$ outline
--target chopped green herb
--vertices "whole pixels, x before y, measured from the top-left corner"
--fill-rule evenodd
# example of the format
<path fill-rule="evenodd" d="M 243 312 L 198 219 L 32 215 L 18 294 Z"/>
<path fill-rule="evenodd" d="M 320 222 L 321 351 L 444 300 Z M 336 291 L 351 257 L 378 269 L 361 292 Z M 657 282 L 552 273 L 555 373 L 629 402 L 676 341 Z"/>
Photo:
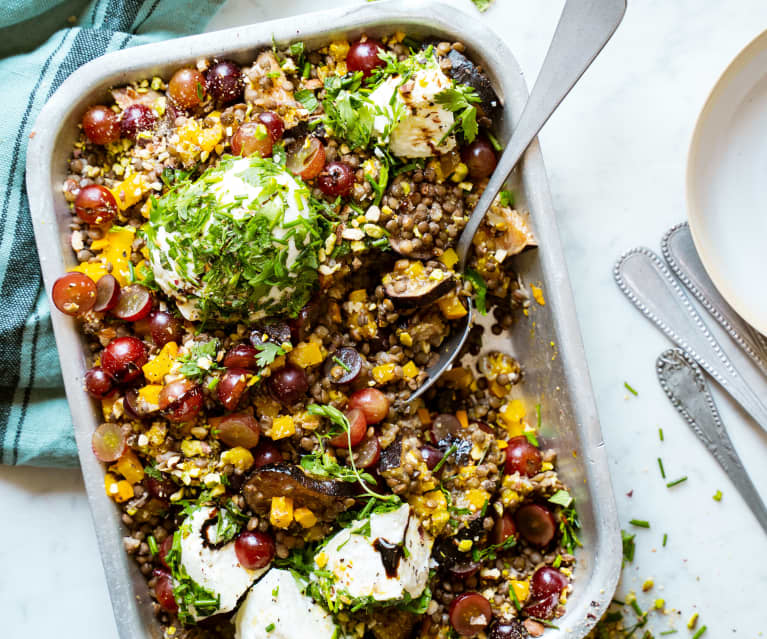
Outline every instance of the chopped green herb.
<path fill-rule="evenodd" d="M 659 431 L 659 435 L 660 441 L 664 441 L 664 433 L 662 428 L 659 428 L 658 431 Z"/>
<path fill-rule="evenodd" d="M 204 90 L 202 86 L 198 81 L 196 84 L 196 90 L 197 96 L 200 101 L 203 101 L 204 97 Z"/>
<path fill-rule="evenodd" d="M 658 463 L 663 480 L 664 478 L 665 480 L 666 476 L 663 464 L 661 457 L 657 458 Z"/>
<path fill-rule="evenodd" d="M 668 630 L 660 632 L 660 635 L 663 636 L 674 634 L 676 634 L 678 631 L 675 629 L 671 629 L 669 630 Z"/>
<path fill-rule="evenodd" d="M 560 515 L 560 519 L 559 528 L 561 536 L 561 545 L 570 554 L 574 553 L 576 547 L 581 547 L 582 545 L 577 535 L 576 531 L 580 529 L 580 522 L 574 505 L 572 501 L 570 506 L 561 510 Z"/>
<path fill-rule="evenodd" d="M 550 502 L 559 505 L 566 508 L 573 502 L 573 499 L 569 492 L 565 490 L 558 490 L 547 500 Z"/>
<path fill-rule="evenodd" d="M 305 44 L 301 41 L 290 44 L 288 51 L 291 56 L 295 58 L 296 66 L 301 66 L 302 60 L 304 56 L 305 50 Z"/>
<path fill-rule="evenodd" d="M 162 474 L 156 467 L 153 462 L 151 463 L 145 467 L 144 466 L 144 471 L 147 476 L 158 481 L 162 481 L 164 478 Z"/>
<path fill-rule="evenodd" d="M 637 615 L 642 618 L 645 614 L 645 612 L 641 610 L 641 607 L 640 607 L 636 598 L 632 598 L 629 602 L 629 604 Z"/>
<path fill-rule="evenodd" d="M 673 481 L 669 482 L 666 484 L 668 488 L 673 487 L 686 481 L 688 479 L 687 475 Z"/>
<path fill-rule="evenodd" d="M 662 542 L 662 546 L 665 547 L 666 547 L 668 536 L 666 533 L 664 533 Z"/>
<path fill-rule="evenodd" d="M 638 396 L 638 392 L 627 382 L 624 382 L 624 384 L 625 388 L 635 396 Z"/>
<path fill-rule="evenodd" d="M 274 623 L 270 623 L 265 627 L 265 631 L 267 632 L 271 632 L 275 629 L 275 625 Z"/>
<path fill-rule="evenodd" d="M 219 344 L 219 340 L 215 338 L 208 341 L 196 343 L 191 349 L 189 353 L 178 358 L 178 360 L 181 364 L 180 370 L 181 374 L 193 381 L 200 381 L 211 372 L 224 369 L 217 362 L 217 352 Z"/>
<path fill-rule="evenodd" d="M 707 628 L 708 627 L 704 625 L 693 635 L 692 639 L 698 639 L 706 632 Z"/>
<path fill-rule="evenodd" d="M 543 619 L 532 616 L 528 617 L 534 620 L 546 627 L 554 629 L 559 629 L 559 626 L 558 626 L 551 622 Z"/>
<path fill-rule="evenodd" d="M 503 146 L 493 134 L 490 130 L 486 130 L 485 133 L 488 139 L 493 147 L 495 151 L 499 152 L 503 150 Z"/>
<path fill-rule="evenodd" d="M 506 540 L 498 544 L 493 544 L 483 549 L 472 548 L 472 561 L 480 563 L 484 561 L 494 561 L 497 556 L 497 552 L 511 548 L 516 544 L 516 539 L 514 535 L 510 535 Z M 508 590 L 513 590 L 513 587 Z"/>
<path fill-rule="evenodd" d="M 344 362 L 339 358 L 337 356 L 333 356 L 332 359 L 335 363 L 344 369 L 345 371 L 350 372 L 352 369 Z"/>
<path fill-rule="evenodd" d="M 534 446 L 537 447 L 539 446 L 539 442 L 538 442 L 537 438 L 533 432 L 525 431 L 524 435 L 529 443 Z"/>
<path fill-rule="evenodd" d="M 319 105 L 319 102 L 312 91 L 304 88 L 294 92 L 295 99 L 302 104 L 302 105 L 309 113 L 313 113 Z"/>
<path fill-rule="evenodd" d="M 561 565 L 562 559 L 561 555 L 558 554 L 555 559 L 551 566 L 554 568 L 559 568 Z"/>
<path fill-rule="evenodd" d="M 156 540 L 154 536 L 151 534 L 147 536 L 147 543 L 152 556 L 156 556 L 158 552 L 158 548 Z"/>
<path fill-rule="evenodd" d="M 513 192 L 509 190 L 502 190 L 499 194 L 500 202 L 502 206 L 513 207 L 515 202 L 515 196 Z"/>
<path fill-rule="evenodd" d="M 436 465 L 432 471 L 433 474 L 436 474 L 441 468 L 445 464 L 451 454 L 452 455 L 456 451 L 458 447 L 457 443 L 453 443 L 447 450 L 443 456 Z"/>
<path fill-rule="evenodd" d="M 522 607 L 517 596 L 514 588 L 510 584 L 509 588 L 509 592 L 512 598 L 514 606 L 518 612 L 522 610 Z"/>
<path fill-rule="evenodd" d="M 623 553 L 623 557 L 624 561 L 633 562 L 635 554 L 635 534 L 631 535 L 624 530 L 621 530 Z M 621 605 L 624 603 L 615 601 Z"/>
<path fill-rule="evenodd" d="M 173 578 L 173 594 L 179 608 L 177 614 L 180 621 L 185 624 L 194 624 L 195 616 L 208 616 L 217 612 L 220 606 L 220 595 L 204 588 L 190 577 L 181 563 L 181 540 L 182 530 L 175 530 L 171 547 L 166 555 L 165 560 L 171 571 Z"/>
<path fill-rule="evenodd" d="M 434 96 L 435 102 L 442 105 L 448 110 L 457 114 L 454 123 L 438 142 L 437 146 L 441 145 L 445 138 L 457 128 L 460 127 L 467 142 L 473 142 L 478 132 L 476 104 L 482 100 L 473 88 L 466 85 L 456 84 L 452 87 L 441 91 Z"/>
<path fill-rule="evenodd" d="M 717 490 L 715 494 L 714 494 L 712 498 L 716 501 L 719 502 L 721 501 L 723 496 L 721 490 Z"/>
<path fill-rule="evenodd" d="M 650 524 L 647 520 L 643 520 L 632 519 L 628 522 L 632 525 L 639 527 L 646 528 L 650 529 Z"/>
<path fill-rule="evenodd" d="M 469 268 L 465 271 L 464 278 L 471 282 L 474 290 L 477 309 L 483 315 L 487 314 L 486 304 L 487 286 L 485 281 L 481 274 L 474 269 Z"/>
<path fill-rule="evenodd" d="M 259 367 L 264 368 L 273 363 L 277 357 L 285 355 L 285 351 L 275 343 L 266 341 L 256 345 L 258 353 L 256 357 L 256 362 Z"/>
<path fill-rule="evenodd" d="M 473 3 L 480 12 L 485 12 L 490 6 L 494 0 L 472 0 Z"/>

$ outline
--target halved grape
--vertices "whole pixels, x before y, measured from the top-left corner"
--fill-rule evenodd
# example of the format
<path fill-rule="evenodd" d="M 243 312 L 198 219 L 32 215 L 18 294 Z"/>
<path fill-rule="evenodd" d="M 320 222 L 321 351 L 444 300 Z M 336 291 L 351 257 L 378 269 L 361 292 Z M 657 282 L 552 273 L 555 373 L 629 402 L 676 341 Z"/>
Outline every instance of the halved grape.
<path fill-rule="evenodd" d="M 258 422 L 252 415 L 245 413 L 235 413 L 221 417 L 210 418 L 209 422 L 212 428 L 215 432 L 217 438 L 231 447 L 240 446 L 248 449 L 253 448 L 258 445 L 260 434 L 260 430 Z"/>
<path fill-rule="evenodd" d="M 366 469 L 376 466 L 380 460 L 381 448 L 379 440 L 375 434 L 370 436 L 365 436 L 363 440 L 358 444 L 354 450 L 353 455 L 354 462 L 357 467 Z"/>
<path fill-rule="evenodd" d="M 260 113 L 257 117 L 258 120 L 267 127 L 272 138 L 273 142 L 277 142 L 282 136 L 285 128 L 283 119 L 277 114 L 270 111 Z"/>
<path fill-rule="evenodd" d="M 347 405 L 348 409 L 359 408 L 364 414 L 368 424 L 377 424 L 387 417 L 389 411 L 390 403 L 387 397 L 380 390 L 370 387 L 359 390 L 352 394 Z"/>
<path fill-rule="evenodd" d="M 245 343 L 241 343 L 230 348 L 225 355 L 222 362 L 223 366 L 230 368 L 239 368 L 243 369 L 254 370 L 258 367 L 256 361 L 257 351 L 252 345 Z"/>
<path fill-rule="evenodd" d="M 269 388 L 274 396 L 280 401 L 286 405 L 290 405 L 294 404 L 305 395 L 309 388 L 308 382 L 304 370 L 291 364 L 288 364 L 272 373 L 268 381 Z"/>
<path fill-rule="evenodd" d="M 433 470 L 444 456 L 444 453 L 435 447 L 427 444 L 421 448 L 421 456 L 429 470 Z"/>
<path fill-rule="evenodd" d="M 541 619 L 549 619 L 553 617 L 553 614 L 559 602 L 560 596 L 557 594 L 553 594 L 534 600 L 527 604 L 523 609 L 525 614 Z"/>
<path fill-rule="evenodd" d="M 352 72 L 362 71 L 364 77 L 368 77 L 375 68 L 385 66 L 386 62 L 378 56 L 384 51 L 382 46 L 377 40 L 367 38 L 364 42 L 359 40 L 351 44 L 346 59 L 347 69 Z"/>
<path fill-rule="evenodd" d="M 273 140 L 269 130 L 266 125 L 260 122 L 251 121 L 241 124 L 231 139 L 231 148 L 234 155 L 248 156 L 255 155 L 262 157 L 271 157 L 273 149 Z"/>
<path fill-rule="evenodd" d="M 317 178 L 317 184 L 322 193 L 329 196 L 334 197 L 340 196 L 345 197 L 350 193 L 354 183 L 354 171 L 349 165 L 343 162 L 334 161 L 327 164 Z"/>
<path fill-rule="evenodd" d="M 325 150 L 323 145 L 315 136 L 307 136 L 297 149 L 289 154 L 286 165 L 289 171 L 305 180 L 309 180 L 314 178 L 319 175 L 325 165 Z"/>
<path fill-rule="evenodd" d="M 266 440 L 262 440 L 253 453 L 254 459 L 254 467 L 259 468 L 263 466 L 280 463 L 284 460 L 278 447 L 273 442 Z"/>
<path fill-rule="evenodd" d="M 509 537 L 517 535 L 516 527 L 513 518 L 510 513 L 504 511 L 503 515 L 497 518 L 492 533 L 492 543 L 497 545 L 505 542 Z"/>
<path fill-rule="evenodd" d="M 529 635 L 527 631 L 519 621 L 514 619 L 506 620 L 502 619 L 495 622 L 491 628 L 488 635 L 488 639 L 526 639 Z"/>
<path fill-rule="evenodd" d="M 450 605 L 449 614 L 451 624 L 458 634 L 464 636 L 473 636 L 483 630 L 490 622 L 492 618 L 492 610 L 489 601 L 483 596 L 476 592 L 465 592 L 456 596 Z"/>
<path fill-rule="evenodd" d="M 497 163 L 497 158 L 494 149 L 488 140 L 483 137 L 479 137 L 463 149 L 461 153 L 462 160 L 466 165 L 472 178 L 479 179 L 487 177 L 493 173 Z"/>
<path fill-rule="evenodd" d="M 154 569 L 153 574 L 156 581 L 154 587 L 155 595 L 160 606 L 168 612 L 175 613 L 178 611 L 178 606 L 173 593 L 173 581 L 169 572 L 161 569 Z"/>
<path fill-rule="evenodd" d="M 134 103 L 125 107 L 120 120 L 120 126 L 123 137 L 130 138 L 135 140 L 140 132 L 152 130 L 157 122 L 157 115 L 154 110 L 145 104 L 138 103 Z"/>
<path fill-rule="evenodd" d="M 93 280 L 83 273 L 73 271 L 58 278 L 54 283 L 51 293 L 52 301 L 59 311 L 72 316 L 76 316 L 86 313 L 94 307 L 97 297 L 97 288 Z"/>
<path fill-rule="evenodd" d="M 147 362 L 148 356 L 146 345 L 138 338 L 131 336 L 124 336 L 113 339 L 105 348 L 102 354 L 101 367 L 120 384 L 127 383 L 135 380 L 143 374 L 141 367 Z"/>
<path fill-rule="evenodd" d="M 348 447 L 350 438 L 352 447 L 356 446 L 364 439 L 367 429 L 367 423 L 365 419 L 364 414 L 360 409 L 353 409 L 345 413 L 350 425 L 349 436 L 344 432 L 328 440 L 329 445 L 336 447 Z"/>
<path fill-rule="evenodd" d="M 120 425 L 113 423 L 102 423 L 94 432 L 92 436 L 92 449 L 96 457 L 101 461 L 106 463 L 117 461 L 124 453 L 127 447 L 127 437 Z"/>
<path fill-rule="evenodd" d="M 530 588 L 531 595 L 535 598 L 539 598 L 554 594 L 560 596 L 563 589 L 566 588 L 569 582 L 566 576 L 562 574 L 559 570 L 549 566 L 542 566 L 536 570 L 531 579 Z"/>
<path fill-rule="evenodd" d="M 106 274 L 99 279 L 96 283 L 97 291 L 97 295 L 95 304 L 93 308 L 96 312 L 105 312 L 110 310 L 116 306 L 120 293 L 120 287 L 116 278 L 110 274 Z"/>
<path fill-rule="evenodd" d="M 341 347 L 329 355 L 325 362 L 324 367 L 325 374 L 329 377 L 331 382 L 338 384 L 346 384 L 355 381 L 361 373 L 363 360 L 359 353 L 355 348 L 349 347 Z"/>
<path fill-rule="evenodd" d="M 173 534 L 169 534 L 163 541 L 158 551 L 158 559 L 165 567 L 169 569 L 170 567 L 167 562 L 167 555 L 170 551 L 172 547 L 173 543 Z"/>
<path fill-rule="evenodd" d="M 200 386 L 186 379 L 182 379 L 171 383 L 164 387 L 160 393 L 159 400 L 159 407 L 164 413 L 168 420 L 175 422 L 181 422 L 193 420 L 201 409 L 203 404 L 203 394 Z"/>
<path fill-rule="evenodd" d="M 213 64 L 207 71 L 205 75 L 206 87 L 209 93 L 217 100 L 224 104 L 229 104 L 242 98 L 244 90 L 244 83 L 240 66 L 234 62 L 227 60 L 216 60 Z"/>
<path fill-rule="evenodd" d="M 98 225 L 110 223 L 116 217 L 118 210 L 117 203 L 113 193 L 104 186 L 96 184 L 91 184 L 84 187 L 78 192 L 74 205 L 74 211 L 76 215 L 86 223 Z"/>
<path fill-rule="evenodd" d="M 172 342 L 179 343 L 183 335 L 183 324 L 179 319 L 164 311 L 151 311 L 147 318 L 148 328 L 154 344 L 161 348 L 167 343 Z"/>
<path fill-rule="evenodd" d="M 522 476 L 530 477 L 540 472 L 542 461 L 542 457 L 539 449 L 532 445 L 525 436 L 518 436 L 509 440 L 506 450 L 505 473 L 510 475 L 517 471 Z"/>
<path fill-rule="evenodd" d="M 531 544 L 539 547 L 543 547 L 549 544 L 553 539 L 556 533 L 556 526 L 554 518 L 552 514 L 546 507 L 536 504 L 526 504 L 519 508 L 514 515 L 514 521 L 517 529 L 522 537 Z"/>
<path fill-rule="evenodd" d="M 116 306 L 112 309 L 112 314 L 119 319 L 133 322 L 140 320 L 148 316 L 152 308 L 153 300 L 151 293 L 147 288 L 139 284 L 130 284 L 120 290 L 119 297 Z"/>
<path fill-rule="evenodd" d="M 435 442 L 439 442 L 446 439 L 450 436 L 459 437 L 463 435 L 461 423 L 456 416 L 448 413 L 443 413 L 436 416 L 432 423 L 432 432 Z"/>
<path fill-rule="evenodd" d="M 205 80 L 201 73 L 195 69 L 187 68 L 182 68 L 175 72 L 168 85 L 167 93 L 174 104 L 182 109 L 191 109 L 200 105 L 204 99 L 205 93 Z"/>
<path fill-rule="evenodd" d="M 87 392 L 93 397 L 99 399 L 103 398 L 111 394 L 114 390 L 114 382 L 110 376 L 100 367 L 94 367 L 85 373 L 84 381 Z"/>
<path fill-rule="evenodd" d="M 255 531 L 244 531 L 235 539 L 235 553 L 241 565 L 246 569 L 253 570 L 264 568 L 271 562 L 275 554 L 275 542 L 271 535 L 263 532 Z"/>
<path fill-rule="evenodd" d="M 216 388 L 218 398 L 227 410 L 233 410 L 236 408 L 247 388 L 249 371 L 245 369 L 235 368 L 230 368 L 225 371 Z"/>
<path fill-rule="evenodd" d="M 96 105 L 89 108 L 85 113 L 82 120 L 82 127 L 86 135 L 91 142 L 95 144 L 102 145 L 118 140 L 120 136 L 120 128 L 117 116 L 112 110 L 103 105 Z"/>

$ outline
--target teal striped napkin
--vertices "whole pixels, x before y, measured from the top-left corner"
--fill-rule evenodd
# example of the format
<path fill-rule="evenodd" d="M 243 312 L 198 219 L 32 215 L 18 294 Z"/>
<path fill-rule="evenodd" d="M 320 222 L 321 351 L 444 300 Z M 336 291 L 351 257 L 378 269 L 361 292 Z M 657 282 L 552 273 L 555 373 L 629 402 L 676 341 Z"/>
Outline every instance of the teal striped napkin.
<path fill-rule="evenodd" d="M 24 161 L 29 131 L 41 107 L 67 76 L 89 60 L 118 49 L 199 32 L 224 0 L 4 0 L 0 5 L 0 71 L 0 87 L 4 88 L 0 122 L 0 183 L 5 187 L 0 193 L 0 401 L 0 463 L 44 466 L 77 466 L 76 449 L 55 346 L 46 296 L 42 286 L 24 182 Z"/>

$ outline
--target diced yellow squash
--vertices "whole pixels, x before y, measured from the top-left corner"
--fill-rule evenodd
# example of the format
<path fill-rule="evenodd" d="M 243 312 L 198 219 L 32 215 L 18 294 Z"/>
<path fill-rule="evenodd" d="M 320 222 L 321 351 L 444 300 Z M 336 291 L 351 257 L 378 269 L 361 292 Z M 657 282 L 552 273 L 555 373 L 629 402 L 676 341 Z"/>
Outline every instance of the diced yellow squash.
<path fill-rule="evenodd" d="M 408 379 L 413 378 L 418 375 L 419 369 L 417 365 L 413 361 L 409 361 L 403 368 L 403 375 Z"/>
<path fill-rule="evenodd" d="M 269 518 L 272 525 L 278 528 L 288 528 L 294 518 L 293 507 L 293 500 L 289 497 L 276 496 L 272 498 Z"/>
<path fill-rule="evenodd" d="M 109 420 L 112 415 L 115 404 L 119 396 L 115 396 L 103 398 L 101 401 L 102 411 L 105 420 Z"/>
<path fill-rule="evenodd" d="M 462 428 L 467 428 L 469 423 L 467 413 L 465 410 L 459 410 L 456 412 L 456 416 L 460 423 Z"/>
<path fill-rule="evenodd" d="M 439 307 L 444 317 L 450 320 L 458 319 L 465 316 L 468 312 L 455 293 L 451 293 L 443 297 L 438 300 Z"/>
<path fill-rule="evenodd" d="M 275 358 L 273 362 L 269 366 L 269 370 L 273 371 L 277 370 L 285 366 L 286 360 L 284 354 Z"/>
<path fill-rule="evenodd" d="M 366 301 L 367 297 L 367 293 L 365 289 L 357 289 L 359 290 L 352 291 L 349 296 L 349 301 L 357 303 L 361 303 Z"/>
<path fill-rule="evenodd" d="M 99 261 L 100 262 L 84 262 L 68 270 L 73 271 L 77 271 L 83 273 L 89 277 L 95 282 L 108 273 L 106 266 L 103 262 Z"/>
<path fill-rule="evenodd" d="M 338 61 L 345 60 L 347 55 L 350 48 L 349 42 L 345 40 L 333 41 L 329 46 L 329 53 L 334 59 Z"/>
<path fill-rule="evenodd" d="M 486 491 L 479 489 L 469 489 L 465 494 L 466 501 L 472 506 L 475 511 L 481 509 L 487 501 L 490 495 Z"/>
<path fill-rule="evenodd" d="M 500 417 L 501 425 L 506 429 L 510 436 L 517 436 L 523 434 L 523 426 L 522 421 L 525 415 L 525 407 L 521 400 L 515 399 L 507 403 L 502 409 L 500 413 Z"/>
<path fill-rule="evenodd" d="M 115 464 L 109 469 L 118 471 L 130 484 L 135 484 L 143 480 L 145 472 L 142 465 L 135 453 L 131 450 L 127 450 Z"/>
<path fill-rule="evenodd" d="M 442 262 L 447 268 L 452 269 L 455 264 L 459 261 L 458 255 L 453 248 L 448 248 L 439 258 Z"/>
<path fill-rule="evenodd" d="M 330 318 L 333 323 L 339 323 L 342 321 L 341 310 L 339 304 L 335 302 L 331 302 L 328 306 L 328 314 Z"/>
<path fill-rule="evenodd" d="M 325 552 L 321 552 L 316 555 L 315 560 L 316 565 L 321 569 L 325 567 L 328 561 L 328 557 Z"/>
<path fill-rule="evenodd" d="M 499 398 L 503 398 L 507 393 L 507 389 L 496 381 L 497 380 L 492 380 L 489 384 L 489 388 L 494 395 Z"/>
<path fill-rule="evenodd" d="M 319 427 L 320 423 L 320 416 L 312 414 L 306 411 L 304 411 L 297 416 L 297 421 L 303 430 L 315 431 Z"/>
<path fill-rule="evenodd" d="M 277 401 L 266 395 L 259 395 L 255 402 L 258 415 L 262 415 L 268 417 L 275 418 L 279 415 L 280 405 Z"/>
<path fill-rule="evenodd" d="M 241 446 L 237 446 L 223 452 L 221 456 L 222 463 L 227 464 L 232 464 L 235 468 L 244 472 L 253 466 L 254 462 L 253 456 L 249 450 Z"/>
<path fill-rule="evenodd" d="M 533 285 L 531 287 L 533 296 L 536 302 L 540 305 L 545 306 L 545 299 L 541 288 Z"/>
<path fill-rule="evenodd" d="M 289 353 L 288 358 L 291 363 L 301 368 L 306 368 L 320 364 L 324 358 L 320 344 L 316 342 L 311 341 L 298 343 L 294 349 Z"/>
<path fill-rule="evenodd" d="M 283 415 L 275 418 L 272 423 L 271 432 L 271 438 L 274 440 L 282 439 L 293 435 L 296 431 L 293 417 L 289 415 Z"/>
<path fill-rule="evenodd" d="M 294 514 L 294 518 L 296 522 L 304 528 L 310 528 L 317 523 L 317 518 L 311 510 L 304 507 L 302 507 L 295 510 Z"/>
<path fill-rule="evenodd" d="M 126 480 L 120 480 L 114 475 L 110 473 L 105 473 L 105 490 L 106 494 L 118 503 L 124 502 L 130 499 L 134 496 L 133 486 Z"/>
<path fill-rule="evenodd" d="M 212 127 L 205 128 L 200 125 L 199 121 L 190 118 L 178 131 L 179 141 L 182 157 L 185 151 L 188 155 L 192 150 L 192 147 L 197 146 L 202 151 L 212 152 L 223 136 L 223 128 L 220 122 L 215 122 Z"/>
<path fill-rule="evenodd" d="M 422 262 L 416 260 L 412 260 L 409 264 L 406 270 L 407 275 L 412 278 L 416 279 L 422 276 L 424 272 L 424 266 Z"/>
<path fill-rule="evenodd" d="M 508 442 L 503 440 L 497 440 L 496 443 L 497 447 L 499 450 L 503 450 L 507 448 L 508 446 Z"/>
<path fill-rule="evenodd" d="M 119 209 L 124 210 L 134 205 L 141 200 L 146 193 L 151 189 L 148 181 L 144 174 L 140 173 L 134 173 L 116 186 L 111 189 L 117 203 Z"/>
<path fill-rule="evenodd" d="M 517 599 L 520 603 L 524 603 L 528 599 L 530 590 L 530 585 L 528 581 L 518 580 L 511 580 L 510 585 L 513 589 Z"/>
<path fill-rule="evenodd" d="M 400 331 L 398 335 L 400 343 L 407 347 L 412 347 L 413 343 L 412 336 L 406 331 Z"/>
<path fill-rule="evenodd" d="M 415 512 L 434 536 L 440 533 L 444 528 L 448 522 L 450 517 L 447 509 L 447 502 L 444 494 L 439 490 L 433 490 L 420 495 L 415 495 L 410 498 L 409 502 Z"/>
<path fill-rule="evenodd" d="M 91 250 L 101 252 L 101 258 L 112 265 L 112 274 L 123 287 L 131 282 L 130 260 L 132 251 L 132 246 L 135 236 L 135 229 L 131 227 L 112 226 L 103 239 L 92 241 Z"/>
<path fill-rule="evenodd" d="M 384 384 L 394 379 L 395 377 L 395 371 L 396 365 L 393 363 L 388 363 L 373 367 L 372 372 L 373 377 L 378 384 Z"/>
<path fill-rule="evenodd" d="M 178 353 L 178 345 L 174 342 L 168 342 L 163 347 L 159 353 L 142 367 L 145 377 L 151 382 L 162 383 L 165 376 L 169 373 L 172 366 Z"/>
<path fill-rule="evenodd" d="M 159 406 L 159 396 L 163 388 L 163 384 L 150 384 L 141 388 L 138 392 L 139 398 L 148 404 L 155 406 Z"/>
<path fill-rule="evenodd" d="M 431 424 L 431 415 L 428 409 L 422 407 L 418 409 L 417 413 L 422 424 L 423 425 L 427 425 Z"/>

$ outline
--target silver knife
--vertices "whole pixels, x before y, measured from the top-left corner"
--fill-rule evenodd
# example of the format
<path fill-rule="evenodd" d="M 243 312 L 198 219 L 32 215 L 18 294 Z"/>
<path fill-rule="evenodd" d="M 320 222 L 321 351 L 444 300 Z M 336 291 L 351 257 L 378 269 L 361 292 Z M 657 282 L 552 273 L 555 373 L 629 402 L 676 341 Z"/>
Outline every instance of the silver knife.
<path fill-rule="evenodd" d="M 749 477 L 729 438 L 700 367 L 681 349 L 673 348 L 663 352 L 656 361 L 656 371 L 661 387 L 692 430 L 714 457 L 729 477 L 763 528 L 767 533 L 767 508 Z"/>
<path fill-rule="evenodd" d="M 759 369 L 763 375 L 767 375 L 767 339 L 742 319 L 720 294 L 706 272 L 695 247 L 688 223 L 684 222 L 671 228 L 664 236 L 661 243 L 662 253 L 671 270 L 709 314 L 719 323 L 729 336 L 748 356 Z"/>
<path fill-rule="evenodd" d="M 677 281 L 660 258 L 649 249 L 641 247 L 628 252 L 618 260 L 614 268 L 614 278 L 620 289 L 637 308 L 707 372 L 738 402 L 763 430 L 767 431 L 767 409 L 760 397 L 746 381 L 712 334 Z M 750 362 L 748 358 L 737 351 L 732 356 Z"/>

